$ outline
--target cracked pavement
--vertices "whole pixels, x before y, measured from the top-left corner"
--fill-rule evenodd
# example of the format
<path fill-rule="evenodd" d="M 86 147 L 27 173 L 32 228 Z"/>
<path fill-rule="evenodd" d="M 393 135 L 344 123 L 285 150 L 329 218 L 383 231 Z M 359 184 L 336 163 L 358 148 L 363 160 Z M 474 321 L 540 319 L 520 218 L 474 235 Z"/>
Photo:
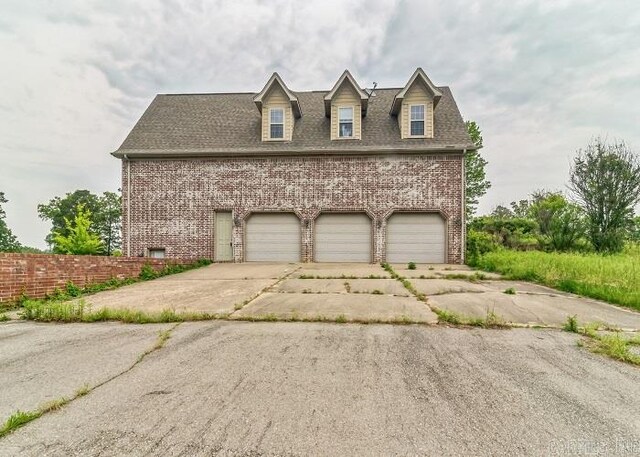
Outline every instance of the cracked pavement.
<path fill-rule="evenodd" d="M 291 264 L 281 263 L 242 263 L 238 264 L 215 264 L 195 270 L 99 293 L 81 298 L 95 310 L 102 308 L 126 308 L 149 312 L 159 312 L 169 309 L 179 312 L 209 313 L 232 319 L 265 319 L 340 320 L 356 322 L 407 322 L 433 324 L 438 322 L 434 309 L 450 311 L 468 318 L 482 319 L 492 312 L 507 323 L 517 325 L 562 327 L 569 316 L 577 316 L 579 323 L 596 322 L 629 331 L 640 331 L 640 313 L 595 300 L 557 291 L 543 286 L 519 281 L 506 281 L 496 274 L 482 273 L 479 280 L 478 272 L 462 265 L 419 265 L 413 270 L 406 269 L 406 265 L 393 265 L 394 271 L 409 280 L 417 291 L 427 297 L 426 304 L 418 299 L 378 264 L 347 263 Z M 515 289 L 515 294 L 504 294 L 506 289 Z"/>
<path fill-rule="evenodd" d="M 132 369 L 64 407 L 30 423 L 0 441 L 0 456 L 161 455 L 488 455 L 557 454 L 575 443 L 586 443 L 622 456 L 621 443 L 637 447 L 640 440 L 640 369 L 596 355 L 576 345 L 577 336 L 556 330 L 530 329 L 492 330 L 418 326 L 303 323 L 264 323 L 213 321 L 180 324 L 164 347 L 151 353 Z M 50 347 L 83 354 L 88 359 L 99 354 L 100 336 L 112 331 L 128 365 L 140 350 L 154 343 L 160 325 L 131 326 L 99 323 L 55 325 L 56 331 L 39 337 Z M 64 379 L 80 369 L 102 376 L 121 369 L 101 362 L 82 368 L 78 362 L 47 376 L 53 392 L 56 378 Z M 8 392 L 39 402 L 46 389 L 10 391 L 21 380 L 5 378 L 0 401 L 7 402 Z M 24 356 L 23 377 L 39 375 L 39 359 L 32 354 Z M 0 325 L 0 336 L 23 327 L 24 339 L 34 324 L 21 322 Z M 86 344 L 76 343 L 80 330 Z M 133 330 L 118 335 L 119 328 Z M 7 351 L 3 351 L 2 372 Z"/>

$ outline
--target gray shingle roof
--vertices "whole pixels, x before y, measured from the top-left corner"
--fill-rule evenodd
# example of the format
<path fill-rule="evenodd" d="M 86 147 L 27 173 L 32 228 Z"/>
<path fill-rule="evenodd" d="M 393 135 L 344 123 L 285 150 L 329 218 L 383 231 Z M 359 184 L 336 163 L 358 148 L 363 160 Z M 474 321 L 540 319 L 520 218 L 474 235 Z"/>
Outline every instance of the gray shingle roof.
<path fill-rule="evenodd" d="M 299 100 L 304 115 L 295 122 L 292 142 L 261 142 L 261 117 L 253 101 L 253 93 L 157 95 L 146 111 L 114 155 L 121 157 L 125 154 L 132 157 L 165 155 L 176 156 L 228 154 L 270 154 L 300 152 L 322 153 L 403 150 L 411 151 L 475 149 L 468 135 L 462 118 L 448 87 L 441 87 L 442 97 L 436 107 L 434 125 L 435 137 L 430 139 L 401 139 L 397 119 L 389 114 L 394 96 L 402 89 L 375 89 L 376 96 L 371 97 L 367 114 L 362 120 L 362 140 L 332 141 L 330 137 L 330 121 L 325 115 L 323 99 L 327 92 L 322 91 L 304 92 L 294 92 Z"/>

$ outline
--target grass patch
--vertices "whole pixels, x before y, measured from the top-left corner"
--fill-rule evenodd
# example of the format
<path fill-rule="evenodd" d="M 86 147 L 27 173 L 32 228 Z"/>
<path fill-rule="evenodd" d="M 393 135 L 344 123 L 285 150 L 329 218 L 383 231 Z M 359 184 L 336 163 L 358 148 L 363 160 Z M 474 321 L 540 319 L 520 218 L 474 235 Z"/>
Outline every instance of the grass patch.
<path fill-rule="evenodd" d="M 593 352 L 603 354 L 617 360 L 635 365 L 640 365 L 640 356 L 630 351 L 629 346 L 633 343 L 617 334 L 612 335 L 607 335 L 596 338 L 595 343 L 591 349 Z"/>
<path fill-rule="evenodd" d="M 407 290 L 419 300 L 424 302 L 428 301 L 426 295 L 418 291 L 408 279 L 403 277 L 396 273 L 394 269 L 386 262 L 381 264 L 384 270 L 388 272 L 391 276 L 391 278 L 395 279 L 401 282 L 404 288 Z"/>
<path fill-rule="evenodd" d="M 508 328 L 509 326 L 505 321 L 492 310 L 488 310 L 484 318 L 476 318 L 463 315 L 452 311 L 439 309 L 434 307 L 432 310 L 438 317 L 439 323 L 445 323 L 458 326 L 470 326 L 486 328 Z"/>
<path fill-rule="evenodd" d="M 569 316 L 566 323 L 563 328 L 567 332 L 578 333 L 587 337 L 577 342 L 578 347 L 588 347 L 592 352 L 605 355 L 616 360 L 635 365 L 640 366 L 640 355 L 633 352 L 629 347 L 640 344 L 640 335 L 636 335 L 632 338 L 626 338 L 619 333 L 600 335 L 596 332 L 600 329 L 609 329 L 609 326 L 602 326 L 596 323 L 588 323 L 583 327 L 579 327 L 576 316 Z"/>
<path fill-rule="evenodd" d="M 64 406 L 69 403 L 69 399 L 65 397 L 60 398 L 56 399 L 43 403 L 38 409 L 42 414 L 53 411 L 59 410 Z"/>
<path fill-rule="evenodd" d="M 0 322 L 4 322 L 10 320 L 9 316 L 5 313 L 4 312 L 0 312 Z"/>
<path fill-rule="evenodd" d="M 503 291 L 503 293 L 511 295 L 515 295 L 516 293 L 516 292 L 515 288 L 511 287 L 509 287 Z"/>
<path fill-rule="evenodd" d="M 347 319 L 345 315 L 343 314 L 341 314 L 337 316 L 335 320 L 336 323 L 346 323 L 347 321 Z"/>
<path fill-rule="evenodd" d="M 484 270 L 498 272 L 508 279 L 523 280 L 538 283 L 564 291 L 640 310 L 640 248 L 636 246 L 627 248 L 623 253 L 612 255 L 573 253 L 551 253 L 536 251 L 518 251 L 502 250 L 488 253 L 480 257 L 474 265 Z"/>
<path fill-rule="evenodd" d="M 464 319 L 458 314 L 454 312 L 446 310 L 434 309 L 434 311 L 438 317 L 439 322 L 448 323 L 454 325 L 461 325 L 464 323 Z"/>
<path fill-rule="evenodd" d="M 172 310 L 166 310 L 156 313 L 149 313 L 137 310 L 104 308 L 96 311 L 92 310 L 90 305 L 86 305 L 82 300 L 70 302 L 44 301 L 29 300 L 23 304 L 22 319 L 46 322 L 85 322 L 118 321 L 126 323 L 146 324 L 151 323 L 163 323 L 220 319 L 229 317 L 225 314 L 216 314 L 185 312 L 177 313 Z"/>
<path fill-rule="evenodd" d="M 39 411 L 29 411 L 25 412 L 21 411 L 17 411 L 10 416 L 0 428 L 0 438 L 10 433 L 20 427 L 38 418 L 43 414 Z"/>
<path fill-rule="evenodd" d="M 176 327 L 173 327 L 173 328 L 162 331 L 159 332 L 157 341 L 153 348 L 155 350 L 162 348 L 165 344 L 167 340 L 171 337 L 171 334 L 172 330 Z"/>
<path fill-rule="evenodd" d="M 484 273 L 480 272 L 475 272 L 470 275 L 459 273 L 454 273 L 440 274 L 439 277 L 443 279 L 451 279 L 464 280 L 472 282 L 476 282 L 487 279 L 487 277 Z"/>
<path fill-rule="evenodd" d="M 407 269 L 410 270 L 416 270 L 416 266 L 415 262 L 409 262 L 407 266 Z"/>
<path fill-rule="evenodd" d="M 91 390 L 89 384 L 85 384 L 79 388 L 75 391 L 75 398 L 78 398 L 87 395 Z"/>
<path fill-rule="evenodd" d="M 572 316 L 568 316 L 567 320 L 562 329 L 568 332 L 577 333 L 579 332 L 577 318 L 576 314 Z"/>

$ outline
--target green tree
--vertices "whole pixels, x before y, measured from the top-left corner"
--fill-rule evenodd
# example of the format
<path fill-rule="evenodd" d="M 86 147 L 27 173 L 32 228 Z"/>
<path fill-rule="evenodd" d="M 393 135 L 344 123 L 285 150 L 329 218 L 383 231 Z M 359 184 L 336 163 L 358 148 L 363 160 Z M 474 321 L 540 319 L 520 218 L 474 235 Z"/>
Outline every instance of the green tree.
<path fill-rule="evenodd" d="M 630 224 L 629 235 L 629 240 L 635 242 L 640 242 L 640 216 L 635 216 L 637 217 L 634 217 Z"/>
<path fill-rule="evenodd" d="M 571 170 L 569 187 L 577 201 L 586 214 L 588 222 L 588 236 L 595 250 L 599 252 L 619 252 L 623 249 L 626 236 L 632 220 L 634 207 L 640 200 L 640 159 L 623 142 L 609 143 L 600 138 L 596 138 L 583 150 L 579 150 Z"/>
<path fill-rule="evenodd" d="M 113 192 L 104 192 L 98 199 L 98 212 L 94 214 L 93 221 L 95 230 L 99 235 L 104 243 L 106 255 L 111 255 L 121 247 L 121 231 L 122 211 L 121 196 Z"/>
<path fill-rule="evenodd" d="M 528 207 L 528 216 L 537 222 L 539 228 L 541 245 L 548 249 L 564 251 L 574 249 L 578 241 L 584 237 L 585 231 L 584 213 L 578 206 L 568 201 L 561 192 L 535 191 Z"/>
<path fill-rule="evenodd" d="M 5 220 L 6 214 L 3 208 L 2 209 L 2 204 L 9 202 L 5 197 L 4 192 L 0 192 L 0 252 L 17 252 L 20 250 L 21 246 L 16 237 L 11 230 L 7 225 Z"/>
<path fill-rule="evenodd" d="M 482 156 L 478 150 L 466 152 L 465 161 L 465 173 L 466 185 L 465 189 L 466 205 L 465 211 L 467 219 L 470 219 L 474 214 L 477 208 L 479 198 L 486 194 L 487 190 L 491 187 L 491 184 L 486 178 L 485 168 L 488 162 Z M 472 142 L 480 149 L 483 145 L 483 140 L 480 128 L 475 121 L 466 121 L 465 125 Z"/>
<path fill-rule="evenodd" d="M 57 196 L 45 204 L 38 205 L 38 214 L 41 219 L 50 221 L 52 225 L 50 232 L 45 239 L 49 245 L 54 245 L 53 237 L 57 234 L 65 236 L 69 236 L 69 230 L 66 223 L 66 219 L 73 220 L 76 215 L 76 208 L 81 204 L 91 215 L 91 233 L 98 235 L 104 244 L 104 255 L 110 255 L 116 250 L 120 248 L 121 238 L 120 232 L 121 226 L 121 195 L 111 192 L 105 192 L 100 196 L 94 194 L 87 190 L 77 190 L 62 197 Z"/>
<path fill-rule="evenodd" d="M 65 234 L 61 233 L 55 233 L 53 237 L 54 248 L 54 252 L 65 254 L 76 254 L 83 255 L 98 254 L 102 252 L 104 247 L 102 241 L 98 235 L 91 232 L 91 214 L 89 210 L 84 208 L 84 204 L 79 204 L 75 210 L 75 216 L 73 222 L 69 219 L 65 217 Z"/>

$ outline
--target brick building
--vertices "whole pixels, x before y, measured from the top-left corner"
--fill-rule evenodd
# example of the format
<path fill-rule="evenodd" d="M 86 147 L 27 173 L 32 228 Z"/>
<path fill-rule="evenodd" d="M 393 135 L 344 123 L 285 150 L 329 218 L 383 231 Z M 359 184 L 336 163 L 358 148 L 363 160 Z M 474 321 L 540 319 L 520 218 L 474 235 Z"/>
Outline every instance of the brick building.
<path fill-rule="evenodd" d="M 417 69 L 403 88 L 362 89 L 347 70 L 329 91 L 292 92 L 276 73 L 259 93 L 234 93 L 158 95 L 114 155 L 122 161 L 124 254 L 157 257 L 205 257 L 220 261 L 321 261 L 463 263 L 464 241 L 464 152 L 474 148 L 449 88 L 435 86 L 421 69 Z"/>

